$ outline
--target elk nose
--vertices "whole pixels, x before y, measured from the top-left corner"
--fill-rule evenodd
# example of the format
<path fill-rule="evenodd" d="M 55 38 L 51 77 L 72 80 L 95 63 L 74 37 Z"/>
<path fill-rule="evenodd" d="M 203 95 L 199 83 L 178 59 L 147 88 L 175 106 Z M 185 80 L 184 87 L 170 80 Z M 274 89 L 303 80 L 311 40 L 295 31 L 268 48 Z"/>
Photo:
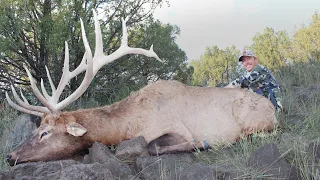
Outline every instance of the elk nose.
<path fill-rule="evenodd" d="M 10 161 L 12 156 L 10 155 L 11 154 L 7 155 L 5 159 L 6 159 L 7 163 L 8 162 Z"/>

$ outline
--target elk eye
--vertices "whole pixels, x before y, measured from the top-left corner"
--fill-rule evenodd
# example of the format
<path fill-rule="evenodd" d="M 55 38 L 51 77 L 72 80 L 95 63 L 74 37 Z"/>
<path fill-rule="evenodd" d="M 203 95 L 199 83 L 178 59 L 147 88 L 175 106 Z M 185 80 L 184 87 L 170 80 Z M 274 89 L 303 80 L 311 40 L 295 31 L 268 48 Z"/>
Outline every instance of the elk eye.
<path fill-rule="evenodd" d="M 48 133 L 48 131 L 45 131 L 41 134 L 40 139 L 42 139 L 42 137 L 46 136 Z"/>

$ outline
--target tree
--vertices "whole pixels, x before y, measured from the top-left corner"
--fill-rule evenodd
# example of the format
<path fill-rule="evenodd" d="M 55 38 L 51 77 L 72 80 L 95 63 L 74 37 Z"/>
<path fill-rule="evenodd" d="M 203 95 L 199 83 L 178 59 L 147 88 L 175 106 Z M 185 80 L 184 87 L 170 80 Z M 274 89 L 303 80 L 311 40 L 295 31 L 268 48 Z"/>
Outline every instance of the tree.
<path fill-rule="evenodd" d="M 309 26 L 304 26 L 302 27 L 294 34 L 293 39 L 293 47 L 294 57 L 295 61 L 305 62 L 309 60 L 310 59 L 314 59 L 318 61 L 320 60 L 320 18 L 319 16 L 316 12 L 312 17 L 312 21 Z"/>
<path fill-rule="evenodd" d="M 194 71 L 194 67 L 192 66 L 188 66 L 187 63 L 182 63 L 184 64 L 181 64 L 179 69 L 177 70 L 176 71 L 175 76 L 174 74 L 173 79 L 181 82 L 188 85 L 192 85 L 192 78 Z"/>
<path fill-rule="evenodd" d="M 193 84 L 203 86 L 214 86 L 220 83 L 225 83 L 229 81 L 235 76 L 237 65 L 238 60 L 237 59 L 237 54 L 240 54 L 233 45 L 231 48 L 227 48 L 224 50 L 220 49 L 216 46 L 211 47 L 207 47 L 203 55 L 201 55 L 200 60 L 196 60 L 191 62 L 191 64 L 194 68 L 193 79 Z M 224 73 L 226 77 L 224 77 Z"/>
<path fill-rule="evenodd" d="M 271 28 L 266 27 L 262 34 L 258 33 L 252 39 L 253 43 L 251 47 L 251 48 L 256 54 L 259 60 L 259 62 L 269 68 L 270 70 L 275 71 L 285 64 L 284 60 L 290 56 L 290 49 L 291 45 L 290 40 L 286 31 L 282 31 L 276 32 Z"/>
<path fill-rule="evenodd" d="M 152 16 L 154 9 L 163 4 L 163 0 L 140 0 L 142 1 L 128 0 L 92 1 L 65 0 L 67 1 L 55 0 L 57 1 L 49 0 L 39 1 L 27 0 L 23 1 L 17 0 L 3 0 L 0 10 L 0 60 L 1 64 L 0 75 L 0 89 L 9 90 L 9 84 L 22 85 L 29 85 L 23 65 L 30 69 L 33 76 L 38 82 L 42 79 L 46 80 L 45 64 L 51 71 L 54 83 L 57 85 L 61 75 L 61 70 L 63 65 L 64 53 L 64 40 L 68 41 L 70 52 L 70 66 L 72 70 L 79 64 L 82 58 L 84 50 L 81 39 L 80 26 L 80 17 L 83 19 L 90 44 L 94 44 L 94 34 L 92 22 L 92 9 L 98 10 L 99 14 L 107 18 L 102 22 L 103 39 L 106 45 L 105 52 L 109 54 L 118 48 L 121 35 L 121 17 L 129 17 L 127 24 L 128 28 L 140 25 L 147 19 Z M 71 82 L 70 89 L 74 90 L 82 80 L 81 76 Z"/>

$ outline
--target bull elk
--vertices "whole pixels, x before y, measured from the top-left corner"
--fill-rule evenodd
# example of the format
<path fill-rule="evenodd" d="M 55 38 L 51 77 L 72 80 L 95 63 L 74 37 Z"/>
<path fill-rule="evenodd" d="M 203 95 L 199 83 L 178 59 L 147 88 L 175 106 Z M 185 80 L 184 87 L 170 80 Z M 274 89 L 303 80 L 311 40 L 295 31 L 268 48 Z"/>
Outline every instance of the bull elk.
<path fill-rule="evenodd" d="M 93 57 L 86 37 L 82 20 L 81 22 L 82 36 L 85 49 L 84 56 L 79 66 L 73 71 L 69 72 L 69 63 L 68 46 L 65 42 L 65 59 L 62 77 L 57 88 L 53 84 L 48 69 L 46 68 L 52 92 L 51 97 L 47 92 L 41 80 L 41 94 L 29 70 L 25 68 L 30 80 L 31 86 L 36 96 L 45 107 L 34 106 L 29 104 L 21 92 L 20 98 L 12 85 L 12 91 L 14 98 L 18 104 L 14 103 L 6 92 L 6 99 L 11 106 L 20 111 L 42 117 L 40 127 L 33 132 L 31 136 L 15 148 L 7 158 L 10 164 L 37 161 L 47 161 L 67 158 L 90 146 L 94 142 L 100 142 L 108 145 L 117 144 L 125 140 L 139 136 L 143 136 L 148 144 L 148 149 L 151 154 L 159 154 L 183 151 L 190 151 L 196 148 L 201 148 L 222 143 L 226 144 L 235 142 L 239 137 L 251 134 L 257 131 L 266 130 L 272 130 L 277 123 L 274 107 L 268 99 L 243 89 L 227 89 L 211 87 L 191 87 L 175 81 L 159 81 L 149 85 L 136 92 L 134 92 L 128 97 L 111 105 L 89 109 L 81 109 L 70 112 L 60 111 L 81 96 L 89 85 L 95 75 L 101 67 L 127 54 L 140 54 L 161 60 L 152 49 L 130 48 L 127 44 L 127 37 L 126 20 L 122 20 L 123 35 L 121 45 L 115 52 L 107 56 L 104 56 L 100 26 L 95 12 L 94 11 L 96 46 L 95 52 Z M 60 96 L 68 81 L 85 70 L 85 76 L 79 88 L 68 97 L 59 102 Z"/>

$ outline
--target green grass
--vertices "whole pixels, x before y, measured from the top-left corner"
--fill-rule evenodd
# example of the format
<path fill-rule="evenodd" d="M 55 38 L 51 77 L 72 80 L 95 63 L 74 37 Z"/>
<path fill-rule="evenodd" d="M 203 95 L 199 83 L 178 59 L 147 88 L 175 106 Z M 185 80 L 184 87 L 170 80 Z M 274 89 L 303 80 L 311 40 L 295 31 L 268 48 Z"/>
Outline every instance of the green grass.
<path fill-rule="evenodd" d="M 227 169 L 235 170 L 235 173 L 240 172 L 241 175 L 237 178 L 243 179 L 248 178 L 259 179 L 268 177 L 268 175 L 264 173 L 247 166 L 249 157 L 252 155 L 257 148 L 269 143 L 277 142 L 278 134 L 280 133 L 276 130 L 270 133 L 258 133 L 248 137 L 244 137 L 234 144 L 227 146 L 216 147 L 206 152 L 199 152 L 195 153 L 196 158 L 201 162 L 203 162 L 209 165 L 214 164 L 218 166 L 222 166 L 223 168 L 228 167 Z"/>
<path fill-rule="evenodd" d="M 198 160 L 210 164 L 215 164 L 228 165 L 239 172 L 243 173 L 240 179 L 246 178 L 251 179 L 260 179 L 269 177 L 264 172 L 260 172 L 247 167 L 248 159 L 253 152 L 258 148 L 269 143 L 273 143 L 277 145 L 282 155 L 285 159 L 287 163 L 296 167 L 301 179 L 309 180 L 319 178 L 319 172 L 314 168 L 320 165 L 315 162 L 313 149 L 308 149 L 310 142 L 320 143 L 320 68 L 320 64 L 316 62 L 296 64 L 291 67 L 285 67 L 279 72 L 274 74 L 280 83 L 283 94 L 283 104 L 285 111 L 276 115 L 282 126 L 270 133 L 259 133 L 243 139 L 229 147 L 217 147 L 205 153 L 201 152 L 195 153 Z"/>
<path fill-rule="evenodd" d="M 281 125 L 278 129 L 268 133 L 259 133 L 242 139 L 233 145 L 223 146 L 217 146 L 208 151 L 194 152 L 195 155 L 198 160 L 206 164 L 214 164 L 220 166 L 227 166 L 241 173 L 241 178 L 255 179 L 270 178 L 265 172 L 258 171 L 251 168 L 247 167 L 248 159 L 253 152 L 258 148 L 266 144 L 271 143 L 276 144 L 287 163 L 296 167 L 302 179 L 310 180 L 320 176 L 315 167 L 317 164 L 314 159 L 314 156 L 309 146 L 311 142 L 320 143 L 320 80 L 320 64 L 316 62 L 310 63 L 298 63 L 291 67 L 285 67 L 280 71 L 274 74 L 280 83 L 283 95 L 283 104 L 285 111 L 276 115 Z M 12 120 L 18 114 L 10 108 L 5 108 L 0 115 L 0 135 L 4 130 L 9 128 Z M 79 99 L 80 106 L 84 107 L 97 106 L 96 101 L 90 101 L 83 99 Z M 1 148 L 0 151 L 0 168 L 6 167 L 2 159 L 5 149 Z M 118 98 L 113 100 L 119 100 L 128 94 L 129 90 L 123 88 Z M 77 104 L 74 108 L 80 107 Z M 109 101 L 104 104 L 109 104 Z M 5 147 L 3 144 L 1 147 Z"/>

